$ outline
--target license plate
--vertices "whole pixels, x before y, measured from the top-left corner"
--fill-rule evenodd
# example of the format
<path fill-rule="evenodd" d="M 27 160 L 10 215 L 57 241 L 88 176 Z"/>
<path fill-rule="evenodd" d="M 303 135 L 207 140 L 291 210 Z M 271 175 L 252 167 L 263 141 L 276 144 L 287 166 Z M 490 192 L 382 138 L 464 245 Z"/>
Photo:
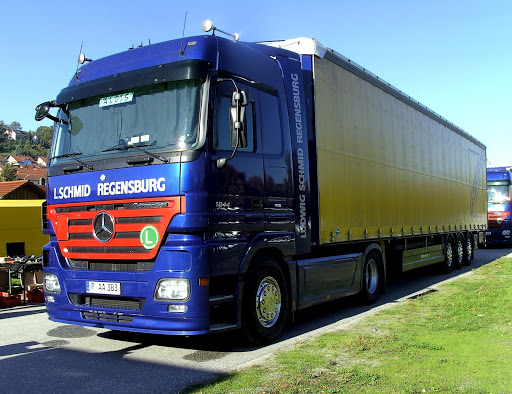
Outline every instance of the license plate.
<path fill-rule="evenodd" d="M 89 293 L 101 294 L 116 295 L 121 295 L 121 284 L 117 282 L 106 282 L 90 281 L 86 281 L 86 292 Z"/>

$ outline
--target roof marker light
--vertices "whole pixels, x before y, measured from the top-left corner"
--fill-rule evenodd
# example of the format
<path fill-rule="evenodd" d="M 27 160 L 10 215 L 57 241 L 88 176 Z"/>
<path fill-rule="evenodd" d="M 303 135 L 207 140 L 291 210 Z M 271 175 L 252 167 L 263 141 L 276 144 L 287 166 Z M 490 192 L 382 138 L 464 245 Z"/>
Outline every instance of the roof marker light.
<path fill-rule="evenodd" d="M 202 30 L 206 32 L 213 30 L 213 34 L 215 34 L 215 31 L 218 31 L 231 37 L 232 37 L 234 42 L 238 41 L 240 37 L 238 33 L 231 34 L 217 28 L 213 25 L 213 21 L 209 20 L 205 20 L 202 24 Z"/>
<path fill-rule="evenodd" d="M 80 64 L 84 64 L 86 62 L 90 62 L 93 60 L 88 58 L 84 55 L 86 54 L 80 53 L 79 57 L 78 58 L 78 63 Z"/>

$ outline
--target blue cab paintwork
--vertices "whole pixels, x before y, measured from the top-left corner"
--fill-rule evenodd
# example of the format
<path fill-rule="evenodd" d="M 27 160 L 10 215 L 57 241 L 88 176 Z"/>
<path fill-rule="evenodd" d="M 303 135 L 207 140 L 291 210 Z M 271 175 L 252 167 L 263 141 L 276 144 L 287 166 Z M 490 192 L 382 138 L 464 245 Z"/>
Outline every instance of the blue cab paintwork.
<path fill-rule="evenodd" d="M 245 154 L 237 153 L 221 171 L 216 168 L 216 159 L 231 153 L 212 149 L 210 112 L 204 143 L 193 160 L 182 159 L 166 164 L 158 162 L 147 166 L 128 167 L 52 176 L 48 178 L 48 207 L 53 204 L 119 200 L 135 201 L 139 198 L 185 196 L 186 209 L 172 218 L 152 269 L 148 272 L 111 272 L 73 269 L 62 255 L 50 222 L 46 232 L 52 235 L 50 241 L 44 248 L 44 271 L 58 276 L 64 291 L 52 295 L 55 302 L 47 302 L 47 310 L 51 320 L 82 325 L 89 325 L 121 330 L 187 335 L 203 334 L 212 331 L 211 292 L 215 282 L 217 290 L 226 287 L 226 296 L 232 296 L 230 328 L 240 327 L 243 284 L 251 261 L 262 251 L 282 256 L 285 263 L 284 270 L 288 279 L 293 310 L 314 304 L 316 299 L 328 299 L 321 289 L 300 287 L 311 265 L 325 266 L 326 259 L 311 260 L 294 258 L 307 255 L 316 239 L 311 218 L 316 213 L 314 174 L 310 174 L 309 149 L 314 149 L 312 105 L 312 78 L 311 59 L 284 50 L 251 43 L 235 43 L 213 36 L 199 36 L 173 41 L 138 48 L 96 60 L 83 66 L 57 98 L 61 102 L 100 89 L 123 78 L 135 83 L 146 70 L 197 60 L 207 63 L 209 78 L 237 76 L 246 81 L 249 91 L 256 85 L 276 96 L 280 110 L 281 153 L 266 154 L 263 149 L 261 119 L 257 119 L 257 144 L 254 152 Z M 146 298 L 142 310 L 127 311 L 91 306 L 77 306 L 70 302 L 69 293 L 84 293 L 86 280 L 121 282 L 122 297 Z M 189 309 L 184 313 L 167 312 L 168 305 L 177 303 L 157 301 L 153 296 L 158 280 L 166 277 L 189 279 L 191 286 L 190 298 L 182 303 Z M 165 178 L 165 189 L 142 194 L 111 194 L 98 196 L 98 184 L 149 178 Z M 130 323 L 83 320 L 82 313 L 89 311 L 104 313 L 115 312 L 133 319 Z M 61 188 L 73 185 L 91 185 L 89 196 L 59 198 Z M 333 298 L 357 292 L 360 286 L 357 272 L 353 271 L 346 289 L 335 290 Z M 353 261 L 360 261 L 361 252 L 339 259 L 354 267 Z M 210 278 L 210 286 L 199 286 L 199 278 Z M 235 191 L 229 187 L 235 184 L 239 186 Z M 321 281 L 313 286 L 322 287 Z"/>
<path fill-rule="evenodd" d="M 175 163 L 166 165 L 156 165 L 151 167 L 151 172 L 148 172 L 144 167 L 140 167 L 121 169 L 115 169 L 103 171 L 75 173 L 71 176 L 67 175 L 56 176 L 49 179 L 47 190 L 47 197 L 48 204 L 89 202 L 115 200 L 130 198 L 131 199 L 172 196 L 176 196 L 180 194 L 179 185 L 179 177 L 180 165 Z M 164 179 L 160 184 L 164 190 L 159 190 L 154 188 L 149 192 L 135 192 L 127 194 L 119 194 L 119 187 L 116 192 L 116 183 L 122 182 L 126 182 L 147 179 Z M 90 193 L 86 196 L 62 198 L 62 193 L 58 193 L 64 189 L 63 188 L 83 185 L 90 187 Z M 100 184 L 106 186 L 98 188 Z"/>

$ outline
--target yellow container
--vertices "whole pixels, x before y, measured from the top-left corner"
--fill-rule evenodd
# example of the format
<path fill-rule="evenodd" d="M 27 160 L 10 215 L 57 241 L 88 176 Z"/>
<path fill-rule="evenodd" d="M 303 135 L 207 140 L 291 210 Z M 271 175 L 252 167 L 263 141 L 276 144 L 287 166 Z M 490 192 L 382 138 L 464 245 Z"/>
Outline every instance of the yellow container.
<path fill-rule="evenodd" d="M 0 200 L 0 256 L 7 256 L 6 244 L 17 243 L 24 243 L 25 255 L 31 255 L 42 256 L 42 248 L 49 240 L 49 236 L 43 234 L 41 226 L 41 206 L 44 200 Z"/>
<path fill-rule="evenodd" d="M 378 238 L 385 238 L 478 229 L 485 229 L 487 221 L 486 200 L 486 153 L 484 145 L 434 114 L 427 115 L 420 105 L 393 89 L 385 89 L 358 67 L 342 66 L 344 60 L 329 52 L 323 57 L 313 56 L 313 65 L 315 104 L 315 122 L 318 165 L 318 189 L 320 244 Z"/>

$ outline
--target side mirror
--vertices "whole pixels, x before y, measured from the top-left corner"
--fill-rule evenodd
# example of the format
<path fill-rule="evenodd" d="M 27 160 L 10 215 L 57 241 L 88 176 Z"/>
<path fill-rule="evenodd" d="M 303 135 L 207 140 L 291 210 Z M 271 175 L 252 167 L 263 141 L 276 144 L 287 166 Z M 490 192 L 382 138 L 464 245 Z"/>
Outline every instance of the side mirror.
<path fill-rule="evenodd" d="M 36 121 L 40 121 L 47 117 L 48 114 L 50 109 L 50 103 L 48 102 L 46 102 L 41 104 L 36 107 L 36 112 L 35 119 Z"/>
<path fill-rule="evenodd" d="M 232 106 L 240 105 L 244 107 L 248 105 L 248 101 L 247 92 L 245 91 L 234 91 L 232 97 Z"/>
<path fill-rule="evenodd" d="M 245 128 L 245 107 L 240 107 L 238 111 L 236 107 L 230 107 L 230 119 L 231 147 L 234 148 L 237 146 L 237 140 L 238 142 L 238 148 L 243 148 L 247 147 L 247 132 Z M 237 121 L 237 113 L 239 117 Z"/>
<path fill-rule="evenodd" d="M 216 159 L 216 166 L 218 170 L 226 166 L 226 163 L 234 157 L 238 148 L 242 148 L 247 147 L 247 132 L 244 126 L 246 120 L 245 115 L 245 107 L 249 104 L 248 92 L 239 90 L 238 87 L 233 79 L 225 79 L 219 78 L 218 82 L 230 80 L 233 84 L 236 90 L 232 95 L 232 105 L 229 112 L 230 126 L 230 139 L 231 147 L 234 148 L 230 157 L 221 157 Z"/>
<path fill-rule="evenodd" d="M 230 109 L 230 121 L 231 143 L 231 147 L 236 148 L 234 147 L 242 148 L 247 147 L 247 132 L 244 126 L 245 120 L 245 108 L 248 104 L 247 92 L 243 91 L 238 92 L 234 91 L 232 97 L 232 106 Z"/>
<path fill-rule="evenodd" d="M 52 108 L 57 107 L 64 108 L 60 106 L 54 101 L 49 101 L 41 104 L 36 107 L 36 112 L 35 119 L 36 121 L 40 121 L 46 118 L 47 118 L 55 122 L 62 123 L 60 124 L 68 125 L 68 122 L 64 120 L 52 115 L 49 112 L 51 107 Z"/>

